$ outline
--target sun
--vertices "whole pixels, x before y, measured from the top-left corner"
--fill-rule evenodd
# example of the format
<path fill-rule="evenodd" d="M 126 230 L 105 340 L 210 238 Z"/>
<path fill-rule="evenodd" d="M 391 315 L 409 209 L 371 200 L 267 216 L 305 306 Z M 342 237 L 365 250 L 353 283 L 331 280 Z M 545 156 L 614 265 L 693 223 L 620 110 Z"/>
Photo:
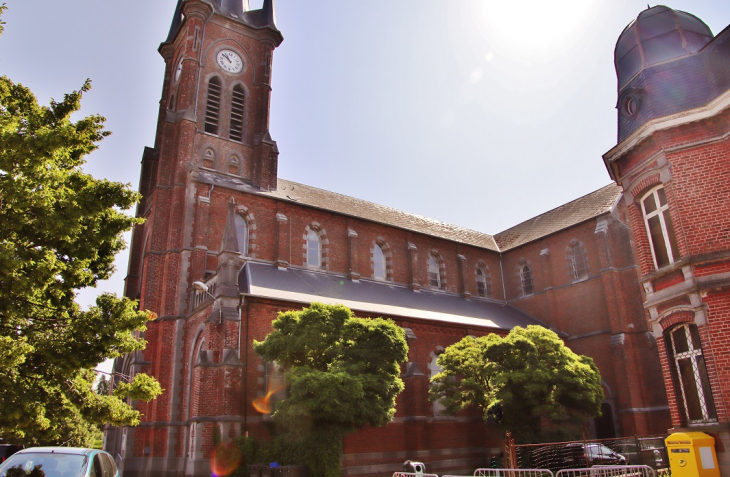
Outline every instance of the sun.
<path fill-rule="evenodd" d="M 526 62 L 541 62 L 576 43 L 591 25 L 597 13 L 598 2 L 587 0 L 559 0 L 551 2 L 543 0 L 521 0 L 515 1 L 488 0 L 478 3 L 480 28 L 483 35 L 493 49 L 492 54 L 509 57 L 514 60 Z"/>

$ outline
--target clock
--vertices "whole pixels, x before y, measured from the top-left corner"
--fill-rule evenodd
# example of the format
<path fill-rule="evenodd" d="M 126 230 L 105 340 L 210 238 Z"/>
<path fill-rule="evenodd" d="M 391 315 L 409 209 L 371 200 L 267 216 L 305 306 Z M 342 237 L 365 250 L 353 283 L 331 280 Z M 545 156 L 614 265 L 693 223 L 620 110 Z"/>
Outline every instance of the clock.
<path fill-rule="evenodd" d="M 231 50 L 224 49 L 219 52 L 216 57 L 217 63 L 222 69 L 230 73 L 239 73 L 243 67 L 243 63 L 241 58 L 238 54 Z"/>
<path fill-rule="evenodd" d="M 181 59 L 178 64 L 175 71 L 174 76 L 174 80 L 176 83 L 179 79 L 182 71 L 183 63 L 182 59 Z"/>

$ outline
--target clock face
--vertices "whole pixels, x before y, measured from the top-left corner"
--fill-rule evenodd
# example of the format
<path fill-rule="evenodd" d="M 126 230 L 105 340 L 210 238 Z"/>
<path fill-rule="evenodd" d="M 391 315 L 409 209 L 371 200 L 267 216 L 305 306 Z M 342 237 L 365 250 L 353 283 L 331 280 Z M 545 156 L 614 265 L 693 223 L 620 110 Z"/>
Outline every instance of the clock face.
<path fill-rule="evenodd" d="M 243 63 L 239 55 L 233 51 L 229 50 L 221 50 L 217 55 L 216 59 L 219 66 L 224 70 L 231 73 L 237 73 L 241 71 L 243 67 Z"/>
<path fill-rule="evenodd" d="M 182 68 L 183 64 L 181 59 L 177 66 L 176 70 L 174 74 L 174 81 L 178 81 L 182 71 Z"/>

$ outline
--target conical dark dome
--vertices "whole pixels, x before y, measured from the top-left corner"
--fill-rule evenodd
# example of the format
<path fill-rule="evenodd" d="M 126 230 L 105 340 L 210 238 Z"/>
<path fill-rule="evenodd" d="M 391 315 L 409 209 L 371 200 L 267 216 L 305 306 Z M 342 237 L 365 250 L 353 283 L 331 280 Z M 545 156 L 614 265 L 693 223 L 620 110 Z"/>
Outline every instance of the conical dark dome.
<path fill-rule="evenodd" d="M 615 64 L 620 90 L 638 73 L 645 68 L 661 62 L 689 55 L 697 52 L 713 39 L 713 35 L 709 27 L 701 20 L 695 16 L 678 10 L 674 10 L 665 6 L 655 6 L 640 13 L 635 21 L 631 22 L 624 30 L 618 39 L 615 49 Z"/>

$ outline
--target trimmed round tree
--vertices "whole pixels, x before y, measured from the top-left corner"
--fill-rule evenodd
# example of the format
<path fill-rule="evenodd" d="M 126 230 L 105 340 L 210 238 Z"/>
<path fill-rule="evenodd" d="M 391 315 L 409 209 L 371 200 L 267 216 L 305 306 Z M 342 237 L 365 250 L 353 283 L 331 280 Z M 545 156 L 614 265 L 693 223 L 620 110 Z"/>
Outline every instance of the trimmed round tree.
<path fill-rule="evenodd" d="M 447 348 L 436 362 L 443 370 L 432 378 L 431 399 L 440 401 L 447 413 L 454 413 L 468 406 L 475 406 L 480 409 L 486 422 L 496 424 L 506 431 L 511 431 L 518 441 L 527 442 L 540 440 L 540 433 L 569 433 L 590 418 L 599 415 L 603 396 L 600 374 L 592 359 L 575 353 L 565 346 L 556 333 L 543 327 L 532 325 L 526 328 L 516 327 L 505 337 L 492 334 L 478 338 L 467 337 Z"/>
<path fill-rule="evenodd" d="M 347 434 L 367 425 L 377 427 L 389 423 L 394 416 L 396 396 L 405 388 L 400 376 L 400 364 L 406 360 L 408 350 L 404 330 L 392 321 L 380 318 L 357 318 L 348 307 L 313 303 L 308 309 L 281 313 L 273 323 L 273 330 L 263 342 L 254 342 L 254 351 L 266 361 L 273 362 L 283 371 L 288 389 L 288 396 L 278 403 L 272 417 L 286 435 L 303 446 L 305 463 L 315 475 L 338 476 L 342 453 L 342 440 Z"/>

